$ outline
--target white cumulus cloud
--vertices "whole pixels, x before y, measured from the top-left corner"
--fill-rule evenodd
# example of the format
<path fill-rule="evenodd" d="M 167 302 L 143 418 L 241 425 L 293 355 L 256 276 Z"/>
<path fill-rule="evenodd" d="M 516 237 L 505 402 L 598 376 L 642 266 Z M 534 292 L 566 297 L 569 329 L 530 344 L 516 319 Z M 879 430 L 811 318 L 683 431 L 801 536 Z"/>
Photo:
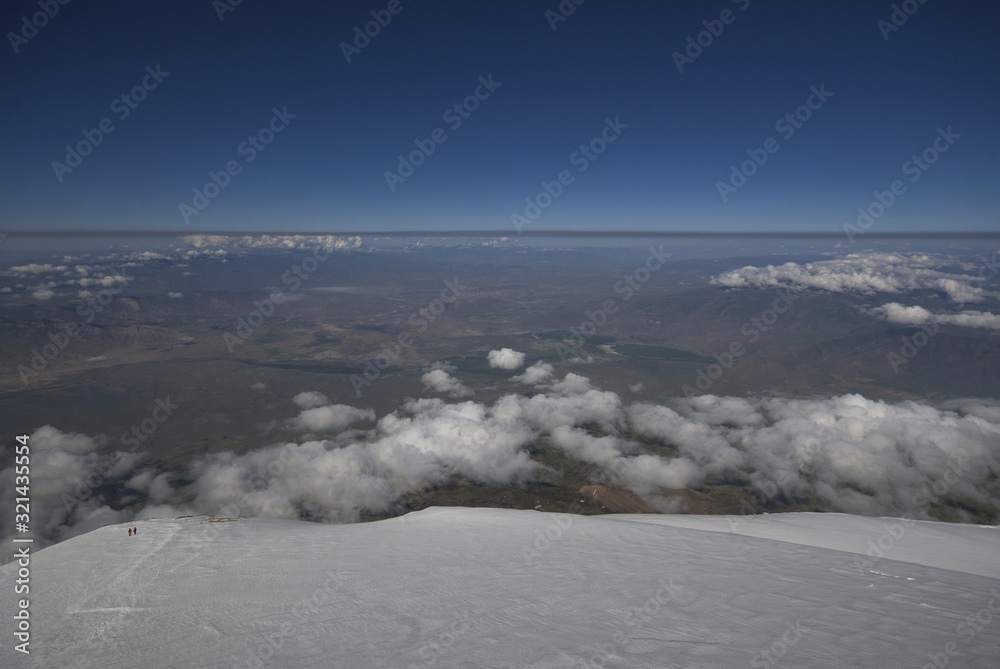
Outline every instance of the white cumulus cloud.
<path fill-rule="evenodd" d="M 539 361 L 529 367 L 520 375 L 511 378 L 513 381 L 527 385 L 537 385 L 549 382 L 553 378 L 554 369 L 551 364 Z"/>
<path fill-rule="evenodd" d="M 317 433 L 334 433 L 342 431 L 351 425 L 358 422 L 375 420 L 375 413 L 370 409 L 361 409 L 347 405 L 336 404 L 304 409 L 297 417 L 288 422 L 288 427 L 297 431 Z"/>
<path fill-rule="evenodd" d="M 421 379 L 426 389 L 438 393 L 445 393 L 454 398 L 460 398 L 474 395 L 473 391 L 443 369 L 435 369 L 424 374 Z"/>
<path fill-rule="evenodd" d="M 310 409 L 330 404 L 328 397 L 322 393 L 317 391 L 304 391 L 296 395 L 293 399 L 293 403 L 301 409 Z"/>
<path fill-rule="evenodd" d="M 491 368 L 497 368 L 507 370 L 512 370 L 517 369 L 523 365 L 525 358 L 525 353 L 515 351 L 509 348 L 504 348 L 497 350 L 491 350 L 488 354 L 487 358 Z"/>
<path fill-rule="evenodd" d="M 966 310 L 955 313 L 934 313 L 927 309 L 919 306 L 905 306 L 895 301 L 870 310 L 869 313 L 894 324 L 919 326 L 927 323 L 948 324 L 956 326 L 1000 330 L 1000 315 L 984 311 Z"/>

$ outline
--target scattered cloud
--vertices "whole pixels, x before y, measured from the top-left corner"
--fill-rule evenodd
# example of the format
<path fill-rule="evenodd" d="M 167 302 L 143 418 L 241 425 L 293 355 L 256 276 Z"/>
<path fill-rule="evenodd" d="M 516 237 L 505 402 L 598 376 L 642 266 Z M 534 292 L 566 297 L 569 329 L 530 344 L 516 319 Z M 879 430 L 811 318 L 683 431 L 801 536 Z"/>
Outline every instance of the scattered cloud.
<path fill-rule="evenodd" d="M 115 274 L 116 275 L 105 275 L 94 277 L 86 277 L 78 279 L 75 281 L 69 281 L 64 285 L 70 285 L 75 284 L 85 288 L 91 286 L 103 288 L 109 288 L 114 286 L 119 283 L 124 281 L 123 276 Z"/>
<path fill-rule="evenodd" d="M 567 373 L 563 380 L 549 384 L 546 388 L 555 394 L 566 396 L 583 394 L 594 388 L 587 377 L 573 373 Z"/>
<path fill-rule="evenodd" d="M 894 324 L 909 325 L 917 326 L 929 323 L 946 324 L 957 326 L 1000 330 L 1000 315 L 984 311 L 964 310 L 960 312 L 949 314 L 934 313 L 927 309 L 919 306 L 905 306 L 897 302 L 892 302 L 879 307 L 868 310 L 868 313 Z"/>
<path fill-rule="evenodd" d="M 525 353 L 515 351 L 509 348 L 503 348 L 499 350 L 491 350 L 488 354 L 487 358 L 491 368 L 497 368 L 507 370 L 514 370 L 519 368 L 523 365 L 525 358 Z"/>
<path fill-rule="evenodd" d="M 287 425 L 291 429 L 298 431 L 316 433 L 335 433 L 343 431 L 352 424 L 364 421 L 375 421 L 375 413 L 370 409 L 361 409 L 341 404 L 330 405 L 304 409 L 296 418 L 290 420 Z"/>
<path fill-rule="evenodd" d="M 450 373 L 457 370 L 457 366 L 454 364 L 447 361 L 436 361 L 423 368 L 427 371 L 442 370 Z"/>
<path fill-rule="evenodd" d="M 359 248 L 362 243 L 361 237 L 357 236 L 349 237 L 341 237 L 334 235 L 273 235 L 235 236 L 200 234 L 181 236 L 180 241 L 196 248 L 221 247 L 231 247 L 253 249 L 303 250 L 320 247 L 326 250 L 345 251 Z"/>
<path fill-rule="evenodd" d="M 72 266 L 64 264 L 40 263 L 13 266 L 4 270 L 0 270 L 0 276 L 22 279 L 32 283 L 16 285 L 34 300 L 49 300 L 56 296 L 54 289 L 62 287 L 73 289 L 93 287 L 99 289 L 112 287 L 125 280 L 120 273 L 122 262 L 115 263 L 117 256 L 96 258 L 91 264 L 77 264 Z M 79 295 L 91 296 L 90 291 L 78 290 Z M 138 262 L 124 263 L 130 266 L 138 266 Z M 41 279 L 41 283 L 33 283 Z"/>
<path fill-rule="evenodd" d="M 554 368 L 551 364 L 540 361 L 529 367 L 520 375 L 511 378 L 513 381 L 527 385 L 537 385 L 546 383 L 552 379 L 554 372 Z"/>
<path fill-rule="evenodd" d="M 44 274 L 67 271 L 68 267 L 64 265 L 60 265 L 56 266 L 49 263 L 40 264 L 36 263 L 32 263 L 27 265 L 13 266 L 6 272 L 9 275 L 24 278 L 30 275 Z"/>
<path fill-rule="evenodd" d="M 955 303 L 980 302 L 992 294 L 980 287 L 984 280 L 977 275 L 940 271 L 958 265 L 954 259 L 937 254 L 912 254 L 867 252 L 846 255 L 842 258 L 803 264 L 789 262 L 779 266 L 770 265 L 763 267 L 747 266 L 711 277 L 711 284 L 733 288 L 757 287 L 762 288 L 782 286 L 791 288 L 823 290 L 835 293 L 852 293 L 866 295 L 878 293 L 901 293 L 918 290 L 938 291 Z"/>
<path fill-rule="evenodd" d="M 293 399 L 293 403 L 301 409 L 310 409 L 319 407 L 330 404 L 329 398 L 323 393 L 316 391 L 305 391 L 296 395 Z"/>
<path fill-rule="evenodd" d="M 425 388 L 433 392 L 440 393 L 446 393 L 453 398 L 460 398 L 474 395 L 473 391 L 443 369 L 438 368 L 426 373 L 421 378 Z"/>

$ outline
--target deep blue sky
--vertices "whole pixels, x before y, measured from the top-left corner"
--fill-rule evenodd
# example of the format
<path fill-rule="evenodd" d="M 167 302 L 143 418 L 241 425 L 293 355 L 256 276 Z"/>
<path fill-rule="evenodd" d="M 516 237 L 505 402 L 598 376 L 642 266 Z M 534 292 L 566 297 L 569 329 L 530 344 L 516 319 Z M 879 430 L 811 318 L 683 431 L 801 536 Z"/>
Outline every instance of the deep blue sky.
<path fill-rule="evenodd" d="M 871 230 L 995 230 L 1000 202 L 999 9 L 996 3 L 929 0 L 885 41 L 876 23 L 892 14 L 891 2 L 762 2 L 675 2 L 587 0 L 553 32 L 544 14 L 559 1 L 444 2 L 402 0 L 403 11 L 348 64 L 339 46 L 388 2 L 288 2 L 245 0 L 220 21 L 211 2 L 87 2 L 73 0 L 15 54 L 6 36 L 0 50 L 4 122 L 0 129 L 0 230 L 54 229 L 317 230 L 509 229 L 515 235 L 510 216 L 563 168 L 576 180 L 527 230 L 604 229 L 758 231 L 837 231 L 897 178 L 908 188 Z M 243 171 L 187 226 L 178 207 L 230 160 L 239 161 Z M 715 183 L 771 136 L 781 148 L 725 203 Z M 449 136 L 414 174 L 390 193 L 383 174 L 439 126 Z M 116 127 L 60 184 L 51 165 L 107 116 Z M 606 117 L 619 117 L 629 128 L 582 174 L 570 162 L 570 153 L 599 135 Z M 736 19 L 680 74 L 671 56 L 728 7 Z M 916 183 L 900 170 L 909 157 L 931 145 L 940 126 L 962 135 Z M 479 76 L 491 75 L 502 85 L 454 132 L 442 118 L 443 111 L 474 92 Z M 267 124 L 276 106 L 297 116 L 251 164 L 236 148 Z M 774 121 L 806 102 L 812 85 L 835 94 L 788 140 L 775 130 Z M 115 98 L 142 82 L 147 65 L 170 73 L 124 121 L 110 107 Z M 38 11 L 37 2 L 8 2 L 0 12 L 2 32 L 20 31 L 22 16 Z"/>

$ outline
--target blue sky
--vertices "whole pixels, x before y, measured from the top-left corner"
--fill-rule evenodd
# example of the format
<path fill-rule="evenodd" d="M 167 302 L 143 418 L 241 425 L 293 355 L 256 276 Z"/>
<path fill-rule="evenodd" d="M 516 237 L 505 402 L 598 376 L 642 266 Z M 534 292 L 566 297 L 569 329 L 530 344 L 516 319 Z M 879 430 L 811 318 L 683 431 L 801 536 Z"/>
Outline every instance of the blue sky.
<path fill-rule="evenodd" d="M 1000 196 L 1000 127 L 997 114 L 1000 8 L 991 3 L 911 1 L 907 21 L 885 37 L 877 22 L 892 19 L 892 2 L 616 2 L 587 0 L 553 30 L 545 10 L 558 11 L 559 2 L 466 3 L 399 0 L 400 11 L 348 63 L 341 46 L 390 2 L 288 3 L 246 0 L 221 16 L 213 2 L 69 2 L 26 40 L 11 38 L 40 7 L 37 2 L 9 2 L 1 12 L 5 122 L 0 128 L 0 224 L 7 230 L 135 229 L 313 231 L 516 229 L 511 219 L 565 170 L 561 192 L 524 230 L 838 231 L 898 179 L 905 188 L 873 226 L 872 231 L 995 230 Z M 385 175 L 439 127 L 446 137 L 413 173 L 390 189 Z M 773 138 L 766 162 L 723 200 L 718 183 Z M 951 127 L 952 140 L 915 182 L 903 165 Z M 812 86 L 831 93 L 788 138 L 774 124 L 810 101 Z M 182 215 L 181 203 L 196 209 L 195 193 L 233 161 L 227 185 L 196 214 Z M 66 145 L 76 146 L 106 118 L 115 125 L 70 172 Z M 475 92 L 490 75 L 495 83 L 456 129 L 442 114 Z M 243 142 L 269 125 L 276 109 L 293 115 L 255 157 Z M 573 153 L 600 137 L 608 119 L 620 121 L 614 139 L 594 161 Z M 674 56 L 707 29 L 705 22 L 720 32 L 679 72 Z M 119 97 L 145 81 L 151 90 L 129 110 Z"/>

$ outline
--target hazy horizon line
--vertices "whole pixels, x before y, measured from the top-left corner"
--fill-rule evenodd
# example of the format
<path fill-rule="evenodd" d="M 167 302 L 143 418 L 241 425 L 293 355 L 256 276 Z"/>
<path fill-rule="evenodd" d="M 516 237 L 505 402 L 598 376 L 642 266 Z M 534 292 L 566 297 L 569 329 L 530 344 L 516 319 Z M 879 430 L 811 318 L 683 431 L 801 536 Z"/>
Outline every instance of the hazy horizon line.
<path fill-rule="evenodd" d="M 540 238 L 553 237 L 576 238 L 598 237 L 607 238 L 640 238 L 644 237 L 675 238 L 836 238 L 845 236 L 843 231 L 723 231 L 591 230 L 534 230 L 517 233 L 506 230 L 401 230 L 295 231 L 273 230 L 240 231 L 224 230 L 135 230 L 96 229 L 92 230 L 14 230 L 4 232 L 9 238 L 37 238 L 60 237 L 89 238 L 112 237 L 148 237 L 223 236 L 228 237 L 251 236 L 312 236 L 325 235 L 381 237 L 385 236 L 406 237 L 473 237 Z M 1000 238 L 1000 231 L 968 230 L 964 231 L 920 231 L 866 232 L 865 237 L 869 239 L 938 238 L 953 238 L 978 239 Z"/>

